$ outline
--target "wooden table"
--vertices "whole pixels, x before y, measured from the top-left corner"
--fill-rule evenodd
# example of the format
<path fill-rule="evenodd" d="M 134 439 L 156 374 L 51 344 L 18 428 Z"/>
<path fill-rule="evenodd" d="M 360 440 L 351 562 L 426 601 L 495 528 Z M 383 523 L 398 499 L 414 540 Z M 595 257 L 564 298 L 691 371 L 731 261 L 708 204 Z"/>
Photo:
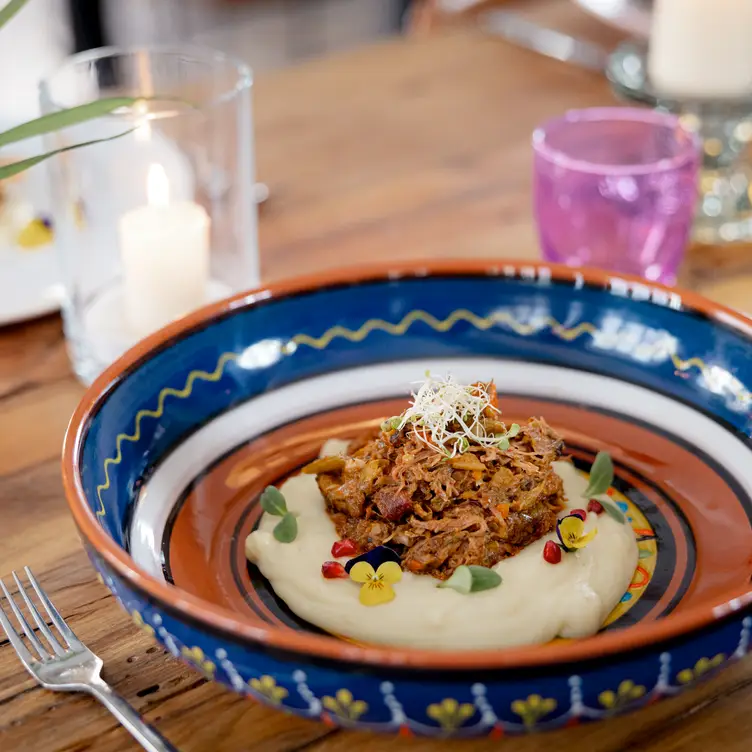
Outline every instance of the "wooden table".
<path fill-rule="evenodd" d="M 454 256 L 535 257 L 537 252 L 530 210 L 530 130 L 537 122 L 568 107 L 612 102 L 606 83 L 594 74 L 572 69 L 470 31 L 459 30 L 423 40 L 394 41 L 271 75 L 258 83 L 256 102 L 260 177 L 270 183 L 273 197 L 263 212 L 261 234 L 265 279 L 363 261 Z M 72 377 L 66 359 L 59 319 L 53 318 L 0 331 L 0 575 L 30 564 L 80 637 L 105 660 L 107 680 L 182 750 L 218 752 L 248 750 L 331 752 L 454 749 L 450 744 L 416 740 L 389 740 L 343 732 L 268 710 L 205 681 L 163 652 L 138 631 L 95 577 L 83 554 L 63 498 L 58 463 L 64 426 L 83 390 Z M 561 750 L 666 752 L 747 751 L 752 737 L 752 660 L 736 666 L 704 687 L 626 718 L 538 737 L 503 741 L 508 751 Z M 37 687 L 22 669 L 11 647 L 0 641 L 0 750 L 111 752 L 135 748 L 129 737 L 102 708 L 86 696 L 51 693 Z M 705 288 L 731 305 L 752 304 L 752 276 L 741 273 L 750 255 L 741 255 L 734 275 L 719 288 L 706 279 Z M 498 743 L 484 740 L 461 745 L 464 749 L 495 750 Z"/>

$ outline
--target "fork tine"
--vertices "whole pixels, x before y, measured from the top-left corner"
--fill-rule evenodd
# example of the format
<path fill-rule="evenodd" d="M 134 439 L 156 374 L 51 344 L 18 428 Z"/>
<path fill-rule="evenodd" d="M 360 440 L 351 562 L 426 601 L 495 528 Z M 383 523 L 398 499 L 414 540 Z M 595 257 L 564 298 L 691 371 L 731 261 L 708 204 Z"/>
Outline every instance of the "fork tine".
<path fill-rule="evenodd" d="M 85 649 L 84 645 L 80 642 L 73 632 L 69 627 L 39 584 L 28 566 L 25 566 L 24 570 L 37 595 L 44 606 L 50 618 L 57 628 L 62 636 L 70 647 L 75 650 L 81 650 Z"/>
<path fill-rule="evenodd" d="M 11 609 L 27 638 L 39 655 L 41 660 L 47 660 L 52 657 L 47 651 L 35 635 L 33 630 L 28 623 L 7 589 L 4 582 L 0 579 L 0 586 L 9 604 Z"/>
<path fill-rule="evenodd" d="M 13 627 L 1 603 L 0 604 L 0 624 L 3 628 L 7 636 L 10 643 L 15 650 L 27 670 L 33 673 L 32 665 L 36 660 L 28 650 L 22 640 Z"/>
<path fill-rule="evenodd" d="M 13 571 L 12 575 L 16 583 L 19 592 L 22 596 L 27 606 L 28 610 L 31 614 L 39 629 L 46 638 L 51 647 L 58 656 L 63 656 L 67 653 L 61 646 L 42 618 L 36 606 L 27 593 L 26 588 L 22 583 L 15 571 Z"/>

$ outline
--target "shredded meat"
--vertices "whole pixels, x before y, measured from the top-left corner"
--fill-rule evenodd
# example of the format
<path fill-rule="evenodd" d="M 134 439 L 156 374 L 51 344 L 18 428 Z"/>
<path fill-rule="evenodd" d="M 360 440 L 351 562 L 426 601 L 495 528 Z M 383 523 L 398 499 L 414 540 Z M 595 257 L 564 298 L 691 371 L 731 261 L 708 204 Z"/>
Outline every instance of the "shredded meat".
<path fill-rule="evenodd" d="M 563 485 L 551 464 L 562 456 L 563 441 L 542 418 L 533 418 L 520 428 L 507 450 L 471 444 L 463 453 L 449 459 L 419 439 L 409 426 L 400 431 L 378 429 L 351 442 L 344 457 L 318 459 L 303 470 L 315 475 L 340 538 L 352 539 L 363 553 L 385 543 L 399 552 L 404 569 L 446 580 L 462 563 L 489 567 L 510 556 L 554 529 L 558 513 L 564 506 Z"/>

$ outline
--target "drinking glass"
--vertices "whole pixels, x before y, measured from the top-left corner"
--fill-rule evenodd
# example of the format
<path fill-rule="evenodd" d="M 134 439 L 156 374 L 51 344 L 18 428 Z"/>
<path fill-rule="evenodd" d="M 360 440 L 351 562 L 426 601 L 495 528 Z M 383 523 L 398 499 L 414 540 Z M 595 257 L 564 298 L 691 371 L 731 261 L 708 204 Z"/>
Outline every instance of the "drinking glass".
<path fill-rule="evenodd" d="M 690 236 L 697 200 L 701 149 L 697 136 L 682 126 L 678 118 L 670 114 L 634 108 L 595 108 L 571 111 L 538 127 L 533 134 L 534 162 L 534 208 L 543 257 L 548 261 L 575 266 L 592 266 L 643 276 L 649 280 L 672 284 Z"/>
<path fill-rule="evenodd" d="M 259 284 L 250 70 L 244 64 L 218 52 L 192 45 L 97 49 L 71 57 L 41 85 L 41 104 L 45 114 L 105 97 L 120 96 L 141 98 L 95 120 L 69 127 L 46 136 L 49 150 L 90 142 L 83 148 L 63 152 L 47 162 L 53 195 L 53 224 L 64 284 L 63 319 L 68 348 L 75 372 L 86 383 L 143 336 L 209 302 Z"/>

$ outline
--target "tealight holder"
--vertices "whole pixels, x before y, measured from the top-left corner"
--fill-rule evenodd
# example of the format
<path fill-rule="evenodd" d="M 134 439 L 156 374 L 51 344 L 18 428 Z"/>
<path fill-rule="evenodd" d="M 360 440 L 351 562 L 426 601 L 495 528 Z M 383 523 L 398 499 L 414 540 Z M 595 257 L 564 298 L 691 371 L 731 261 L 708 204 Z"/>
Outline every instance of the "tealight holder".
<path fill-rule="evenodd" d="M 132 345 L 157 329 L 203 305 L 259 283 L 259 273 L 250 70 L 244 64 L 214 51 L 191 47 L 154 47 L 133 49 L 102 49 L 74 56 L 40 85 L 42 111 L 47 114 L 107 97 L 135 98 L 104 116 L 47 135 L 45 147 L 51 152 L 86 142 L 84 147 L 64 151 L 47 162 L 53 191 L 53 227 L 61 262 L 64 288 L 63 319 L 70 357 L 76 373 L 85 384 Z"/>
<path fill-rule="evenodd" d="M 663 96 L 656 91 L 649 78 L 647 70 L 647 49 L 633 43 L 624 43 L 612 53 L 607 64 L 606 73 L 616 95 L 623 99 L 679 115 L 684 126 L 697 132 L 703 143 L 703 161 L 699 186 L 700 194 L 694 229 L 694 241 L 704 244 L 716 244 L 735 243 L 752 240 L 752 164 L 749 159 L 748 151 L 752 136 L 752 98 L 702 99 L 689 99 Z"/>

